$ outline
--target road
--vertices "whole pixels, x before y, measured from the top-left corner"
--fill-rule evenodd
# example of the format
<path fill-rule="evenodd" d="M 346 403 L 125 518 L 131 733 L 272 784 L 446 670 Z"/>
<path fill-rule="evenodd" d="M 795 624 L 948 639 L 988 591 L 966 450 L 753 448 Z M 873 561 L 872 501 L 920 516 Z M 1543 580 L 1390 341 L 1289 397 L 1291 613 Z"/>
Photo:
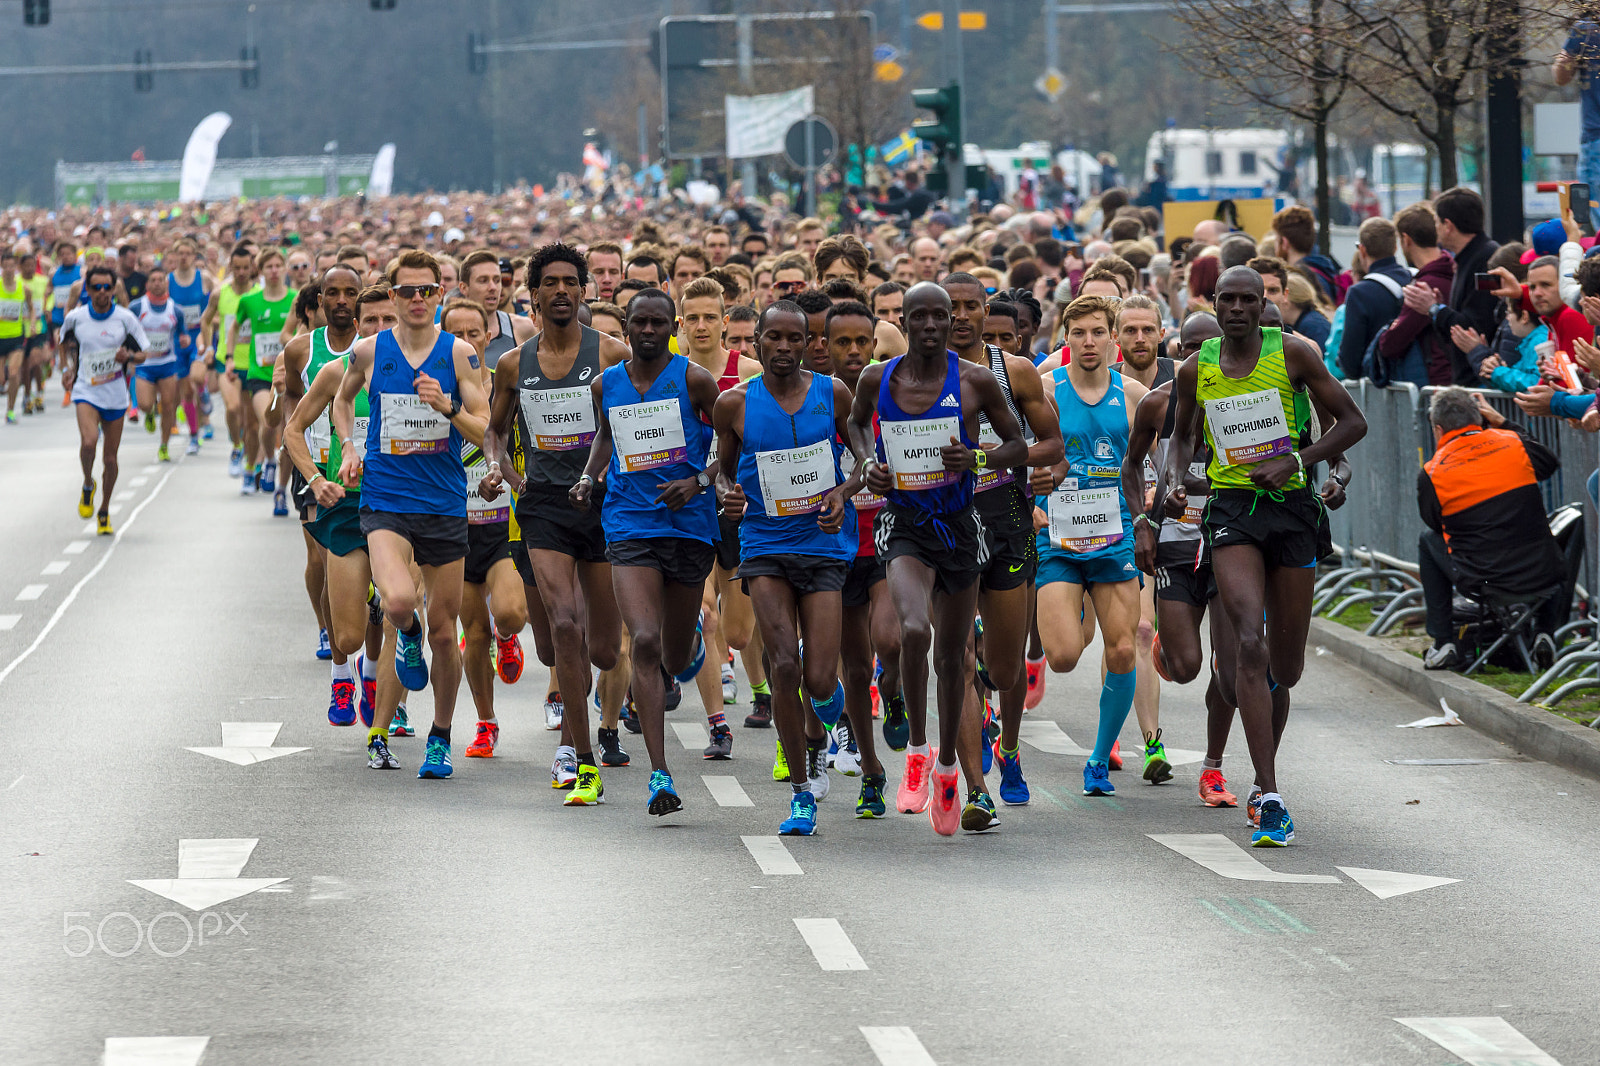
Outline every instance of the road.
<path fill-rule="evenodd" d="M 60 408 L 0 430 L 0 694 L 11 752 L 0 769 L 0 918 L 8 948 L 0 973 L 0 1062 L 50 1064 L 205 1063 L 697 1063 L 1403 1063 L 1600 1061 L 1594 1016 L 1596 784 L 1517 755 L 1467 729 L 1395 729 L 1429 710 L 1314 650 L 1295 704 L 1279 772 L 1300 836 L 1287 851 L 1247 851 L 1243 812 L 1200 807 L 1192 762 L 1161 789 L 1120 773 L 1114 801 L 1079 796 L 1081 756 L 1040 751 L 1092 738 L 1098 685 L 1092 670 L 1051 680 L 1023 758 L 1036 798 L 986 835 L 936 838 L 924 817 L 849 818 L 857 783 L 836 776 L 816 838 L 775 840 L 787 789 L 770 781 L 771 732 L 736 729 L 734 761 L 711 765 L 667 735 L 685 812 L 664 821 L 646 816 L 643 746 L 632 737 L 635 767 L 607 772 L 605 806 L 566 810 L 546 782 L 555 737 L 541 728 L 542 668 L 500 692 L 503 745 L 495 760 L 461 759 L 467 726 L 458 727 L 454 779 L 418 782 L 419 739 L 394 742 L 404 773 L 368 771 L 359 730 L 327 726 L 327 666 L 315 660 L 298 530 L 225 479 L 226 447 L 156 466 L 152 439 L 128 433 L 116 538 L 94 538 L 74 513 L 76 433 Z M 247 743 L 307 749 L 242 766 L 187 749 L 223 744 L 222 722 L 281 723 Z M 1165 692 L 1165 735 L 1174 749 L 1204 746 L 1200 685 Z M 1318 883 L 1228 879 L 1189 855 L 1245 865 L 1246 876 L 1309 875 Z M 1455 879 L 1382 898 L 1376 873 Z M 701 775 L 733 777 L 751 806 L 720 806 Z M 1226 771 L 1242 797 L 1250 779 L 1238 731 Z M 671 721 L 701 721 L 692 692 Z"/>

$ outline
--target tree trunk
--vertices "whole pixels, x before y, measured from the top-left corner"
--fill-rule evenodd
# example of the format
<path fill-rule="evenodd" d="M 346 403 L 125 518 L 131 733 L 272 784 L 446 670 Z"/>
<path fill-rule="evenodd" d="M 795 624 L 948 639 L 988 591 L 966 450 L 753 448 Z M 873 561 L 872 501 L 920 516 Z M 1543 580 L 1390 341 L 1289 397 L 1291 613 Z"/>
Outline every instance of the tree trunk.
<path fill-rule="evenodd" d="M 1435 106 L 1437 138 L 1435 142 L 1439 157 L 1440 190 L 1452 188 L 1459 183 L 1457 160 L 1457 147 L 1455 121 L 1456 101 L 1452 98 L 1446 101 L 1435 97 Z"/>
<path fill-rule="evenodd" d="M 1321 107 L 1320 101 L 1313 126 L 1314 148 L 1317 174 L 1315 195 L 1318 230 L 1319 251 L 1325 255 L 1329 254 L 1331 246 L 1330 228 L 1331 222 L 1331 207 L 1328 138 L 1328 109 Z"/>

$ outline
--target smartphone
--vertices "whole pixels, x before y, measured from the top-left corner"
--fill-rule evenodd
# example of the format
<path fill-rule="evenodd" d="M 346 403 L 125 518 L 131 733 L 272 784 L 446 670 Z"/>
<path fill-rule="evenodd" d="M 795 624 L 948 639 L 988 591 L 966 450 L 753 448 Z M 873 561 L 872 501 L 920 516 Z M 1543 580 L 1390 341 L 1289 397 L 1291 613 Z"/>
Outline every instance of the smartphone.
<path fill-rule="evenodd" d="M 1586 183 L 1573 182 L 1568 185 L 1568 204 L 1575 224 L 1583 231 L 1592 231 L 1590 200 L 1590 186 Z"/>
<path fill-rule="evenodd" d="M 1500 287 L 1501 281 L 1500 276 L 1490 273 L 1475 273 L 1475 291 L 1493 292 Z"/>
<path fill-rule="evenodd" d="M 1140 282 L 1142 287 L 1148 287 L 1151 282 L 1151 275 L 1148 268 L 1140 269 Z"/>

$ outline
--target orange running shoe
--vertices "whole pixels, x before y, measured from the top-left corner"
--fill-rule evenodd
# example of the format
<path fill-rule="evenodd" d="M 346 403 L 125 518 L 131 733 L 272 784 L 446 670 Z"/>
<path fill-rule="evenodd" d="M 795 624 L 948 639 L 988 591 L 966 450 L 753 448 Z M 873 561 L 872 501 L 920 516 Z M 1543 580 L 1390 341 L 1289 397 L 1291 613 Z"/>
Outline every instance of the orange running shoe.
<path fill-rule="evenodd" d="M 1157 673 L 1162 679 L 1169 682 L 1173 681 L 1169 675 L 1162 658 L 1161 639 L 1158 631 L 1153 638 L 1152 653 L 1153 662 Z"/>
<path fill-rule="evenodd" d="M 1203 804 L 1209 807 L 1237 807 L 1237 798 L 1225 788 L 1226 780 L 1220 769 L 1203 769 L 1199 779 L 1198 792 Z"/>
<path fill-rule="evenodd" d="M 1025 659 L 1027 682 L 1027 691 L 1024 704 L 1024 709 L 1034 709 L 1042 700 L 1045 692 L 1047 676 L 1045 667 L 1046 661 L 1042 658 L 1038 660 Z"/>
<path fill-rule="evenodd" d="M 929 754 L 907 753 L 905 771 L 897 796 L 897 809 L 902 813 L 911 814 L 922 813 L 929 805 L 929 782 L 935 753 L 931 748 Z"/>
<path fill-rule="evenodd" d="M 1107 761 L 1107 766 L 1109 771 L 1121 771 L 1123 768 L 1123 762 L 1120 753 L 1120 741 L 1116 741 L 1113 745 Z"/>
<path fill-rule="evenodd" d="M 517 635 L 513 634 L 505 637 L 496 636 L 496 668 L 498 676 L 503 683 L 512 684 L 516 683 L 522 674 L 525 661 L 524 652 Z"/>
<path fill-rule="evenodd" d="M 494 756 L 498 741 L 499 729 L 498 724 L 479 720 L 474 740 L 465 750 L 465 757 L 489 758 Z"/>
<path fill-rule="evenodd" d="M 932 796 L 928 808 L 931 823 L 936 833 L 946 836 L 953 836 L 960 824 L 961 808 L 958 791 L 959 777 L 956 768 L 952 766 L 948 773 L 942 773 L 936 764 L 931 772 Z"/>

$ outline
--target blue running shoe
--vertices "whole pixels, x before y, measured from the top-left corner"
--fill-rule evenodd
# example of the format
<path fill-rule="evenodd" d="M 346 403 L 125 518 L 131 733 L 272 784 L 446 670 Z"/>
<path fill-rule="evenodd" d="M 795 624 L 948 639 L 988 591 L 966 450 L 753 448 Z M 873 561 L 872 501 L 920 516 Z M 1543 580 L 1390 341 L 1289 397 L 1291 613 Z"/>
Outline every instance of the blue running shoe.
<path fill-rule="evenodd" d="M 818 718 L 826 728 L 831 730 L 841 719 L 844 708 L 844 692 L 842 682 L 836 682 L 836 687 L 831 696 L 825 701 L 812 700 L 812 707 Z"/>
<path fill-rule="evenodd" d="M 428 683 L 428 669 L 423 653 L 423 634 L 419 631 L 414 637 L 402 631 L 398 635 L 395 657 L 396 672 L 399 680 L 408 692 L 416 692 L 426 690 Z"/>
<path fill-rule="evenodd" d="M 886 810 L 884 792 L 886 785 L 886 774 L 864 776 L 855 812 L 858 819 L 872 819 L 884 817 Z"/>
<path fill-rule="evenodd" d="M 450 755 L 450 745 L 442 738 L 430 735 L 427 739 L 424 759 L 418 771 L 418 778 L 440 779 L 450 777 L 453 771 Z"/>
<path fill-rule="evenodd" d="M 985 776 L 992 771 L 994 756 L 994 743 L 989 739 L 985 730 L 981 747 L 982 751 L 981 759 L 982 763 L 981 769 Z"/>
<path fill-rule="evenodd" d="M 780 824 L 780 835 L 795 835 L 806 836 L 813 835 L 816 829 L 817 804 L 811 792 L 803 791 L 792 795 L 790 816 Z"/>
<path fill-rule="evenodd" d="M 1083 794 L 1087 796 L 1098 795 L 1113 795 L 1115 790 L 1109 779 L 1108 766 L 1104 763 L 1087 762 L 1083 772 Z"/>
<path fill-rule="evenodd" d="M 1001 782 L 999 793 L 1002 802 L 1008 805 L 1025 805 L 1030 802 L 1031 796 L 1029 788 L 1023 776 L 1020 761 L 1020 752 L 1007 755 L 1001 750 L 997 740 L 993 750 L 994 757 L 1000 766 Z"/>
<path fill-rule="evenodd" d="M 1294 825 L 1283 804 L 1275 800 L 1268 800 L 1260 805 L 1260 826 L 1252 833 L 1251 847 L 1284 847 L 1294 840 Z"/>
<path fill-rule="evenodd" d="M 353 681 L 346 679 L 332 681 L 331 701 L 328 710 L 328 720 L 331 725 L 343 727 L 353 725 L 356 717 L 355 704 L 355 686 Z"/>
<path fill-rule="evenodd" d="M 647 810 L 650 815 L 662 816 L 682 810 L 682 803 L 673 786 L 672 778 L 664 771 L 652 771 L 649 784 L 649 800 Z"/>
<path fill-rule="evenodd" d="M 364 656 L 359 655 L 355 661 L 355 673 L 360 692 L 358 709 L 363 725 L 370 729 L 374 721 L 376 696 L 376 679 L 368 680 L 363 676 Z"/>
<path fill-rule="evenodd" d="M 210 441 L 214 439 L 214 428 L 209 424 L 208 424 L 202 428 L 201 437 L 203 440 Z"/>
<path fill-rule="evenodd" d="M 318 646 L 315 653 L 315 657 L 319 660 L 331 660 L 332 656 L 332 650 L 327 631 L 325 628 L 319 630 L 319 637 Z"/>
<path fill-rule="evenodd" d="M 703 638 L 703 631 L 704 611 L 702 610 L 697 618 L 695 640 L 695 650 L 691 657 L 689 664 L 683 670 L 674 676 L 674 680 L 681 684 L 685 684 L 694 680 L 704 663 L 706 655 L 706 647 Z"/>
<path fill-rule="evenodd" d="M 289 514 L 286 491 L 282 489 L 276 489 L 273 494 L 273 513 L 275 517 L 284 517 Z"/>
<path fill-rule="evenodd" d="M 891 750 L 898 752 L 905 750 L 909 742 L 909 720 L 905 706 L 903 694 L 898 693 L 887 698 L 883 715 L 882 732 L 885 743 Z"/>

